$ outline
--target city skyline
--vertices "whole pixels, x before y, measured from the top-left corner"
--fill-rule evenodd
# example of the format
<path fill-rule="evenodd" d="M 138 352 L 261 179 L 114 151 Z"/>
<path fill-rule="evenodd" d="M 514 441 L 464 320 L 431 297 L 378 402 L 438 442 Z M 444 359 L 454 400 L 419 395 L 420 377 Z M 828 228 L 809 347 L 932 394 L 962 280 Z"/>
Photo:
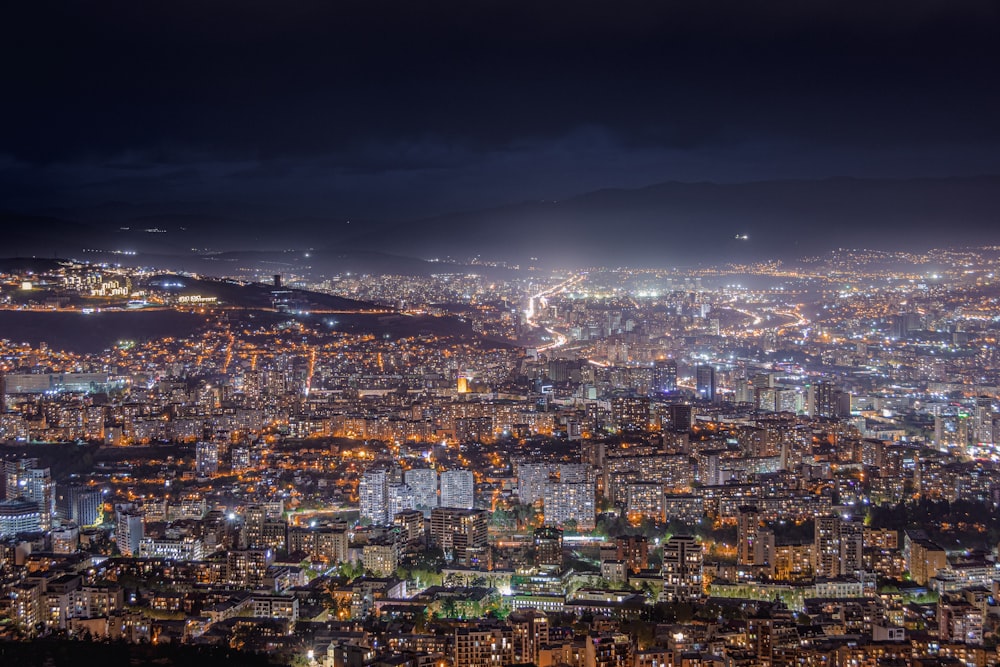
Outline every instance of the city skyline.
<path fill-rule="evenodd" d="M 0 663 L 68 667 L 93 664 L 341 667 L 1000 667 L 1000 87 L 1000 8 L 990 0 L 853 2 L 547 2 L 178 0 L 168 3 L 38 1 L 6 10 L 0 50 L 6 69 L 0 128 Z"/>

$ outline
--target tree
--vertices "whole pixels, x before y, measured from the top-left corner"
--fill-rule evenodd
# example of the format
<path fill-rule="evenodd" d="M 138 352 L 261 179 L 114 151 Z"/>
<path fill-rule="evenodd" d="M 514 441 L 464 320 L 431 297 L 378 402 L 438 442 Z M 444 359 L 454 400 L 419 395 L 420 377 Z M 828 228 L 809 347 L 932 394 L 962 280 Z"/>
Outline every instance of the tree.
<path fill-rule="evenodd" d="M 491 525 L 497 528 L 508 530 L 515 527 L 516 523 L 516 520 L 514 512 L 503 508 L 498 508 L 491 514 Z"/>
<path fill-rule="evenodd" d="M 519 504 L 515 505 L 511 508 L 514 516 L 516 526 L 518 530 L 524 530 L 528 527 L 533 526 L 537 521 L 538 511 L 534 504 Z"/>

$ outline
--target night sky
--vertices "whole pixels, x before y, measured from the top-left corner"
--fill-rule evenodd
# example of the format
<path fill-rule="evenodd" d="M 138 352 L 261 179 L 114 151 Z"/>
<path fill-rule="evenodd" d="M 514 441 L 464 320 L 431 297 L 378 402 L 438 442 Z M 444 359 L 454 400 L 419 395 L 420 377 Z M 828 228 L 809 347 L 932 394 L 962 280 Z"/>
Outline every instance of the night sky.
<path fill-rule="evenodd" d="M 820 2 L 335 2 L 330 0 L 117 2 L 30 1 L 5 7 L 0 40 L 4 69 L 0 153 L 0 209 L 89 221 L 191 221 L 195 224 L 282 224 L 335 236 L 356 226 L 539 199 L 559 199 L 607 187 L 633 188 L 666 181 L 727 183 L 776 179 L 955 177 L 1000 173 L 1000 5 L 992 1 Z"/>

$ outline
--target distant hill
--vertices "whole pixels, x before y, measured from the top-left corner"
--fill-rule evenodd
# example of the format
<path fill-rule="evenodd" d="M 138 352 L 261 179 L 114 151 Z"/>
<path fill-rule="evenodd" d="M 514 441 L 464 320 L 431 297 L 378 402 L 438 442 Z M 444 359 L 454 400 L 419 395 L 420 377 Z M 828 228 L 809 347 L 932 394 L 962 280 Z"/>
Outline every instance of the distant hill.
<path fill-rule="evenodd" d="M 77 253 L 99 234 L 99 230 L 86 224 L 48 216 L 27 215 L 8 211 L 0 211 L 0 225 L 3 254 L 10 257 L 28 257 L 33 256 L 50 257 L 62 257 Z"/>
<path fill-rule="evenodd" d="M 0 258 L 0 272 L 12 272 L 23 271 L 42 272 L 55 270 L 59 268 L 60 262 L 65 260 L 37 258 L 33 257 L 11 257 L 7 258 Z"/>
<path fill-rule="evenodd" d="M 261 271 L 279 273 L 293 271 L 299 274 L 323 275 L 327 276 L 346 273 L 371 274 L 428 275 L 462 268 L 448 263 L 432 262 L 402 254 L 392 254 L 375 250 L 360 250 L 349 247 L 333 247 L 294 252 L 239 250 L 200 255 L 196 257 L 171 259 L 174 264 L 181 263 L 192 268 L 187 270 L 219 274 L 221 269 L 234 266 L 251 266 Z"/>
<path fill-rule="evenodd" d="M 1000 175 L 967 178 L 782 180 L 731 184 L 670 182 L 637 189 L 605 189 L 559 201 L 543 200 L 462 212 L 403 222 L 366 222 L 357 235 L 349 237 L 311 218 L 249 223 L 217 215 L 137 213 L 127 202 L 108 203 L 99 218 L 87 217 L 88 224 L 52 217 L 1 213 L 4 255 L 64 257 L 149 266 L 214 275 L 233 274 L 239 268 L 263 272 L 310 274 L 357 273 L 423 275 L 463 269 L 462 265 L 425 260 L 480 256 L 525 264 L 701 265 L 769 258 L 792 259 L 841 247 L 923 248 L 1000 242 Z M 476 265 L 478 271 L 499 272 Z"/>
<path fill-rule="evenodd" d="M 533 255 L 548 263 L 598 264 L 691 265 L 769 258 L 794 258 L 839 247 L 924 247 L 1000 241 L 1000 175 L 968 178 L 893 180 L 835 179 L 816 181 L 771 181 L 736 184 L 670 182 L 634 190 L 615 189 L 601 190 L 562 201 L 542 201 L 440 216 L 399 225 L 354 239 L 355 246 L 428 255 L 481 253 L 522 260 Z"/>
<path fill-rule="evenodd" d="M 252 309 L 272 307 L 275 287 L 260 283 L 240 284 L 226 280 L 198 279 L 170 274 L 158 274 L 145 279 L 145 285 L 151 289 L 185 295 L 199 295 L 205 297 L 214 297 L 227 305 Z M 319 309 L 326 310 L 344 310 L 374 312 L 383 312 L 385 308 L 370 303 L 327 294 L 297 289 L 282 288 L 282 298 L 293 301 L 297 310 Z"/>

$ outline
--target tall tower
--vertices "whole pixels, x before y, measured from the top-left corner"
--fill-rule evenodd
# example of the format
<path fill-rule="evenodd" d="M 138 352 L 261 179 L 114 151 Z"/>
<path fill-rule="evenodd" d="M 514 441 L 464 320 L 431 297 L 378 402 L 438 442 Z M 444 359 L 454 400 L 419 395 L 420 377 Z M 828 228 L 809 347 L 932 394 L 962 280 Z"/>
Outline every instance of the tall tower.
<path fill-rule="evenodd" d="M 716 394 L 716 375 L 714 367 L 710 365 L 698 365 L 696 368 L 696 391 L 699 399 L 707 401 L 714 401 Z"/>
<path fill-rule="evenodd" d="M 685 600 L 698 597 L 702 594 L 703 570 L 703 557 L 702 546 L 692 535 L 674 535 L 664 544 L 662 574 L 664 586 L 662 593 L 664 600 Z"/>
<path fill-rule="evenodd" d="M 833 578 L 839 576 L 850 575 L 863 568 L 863 527 L 860 521 L 833 515 L 817 517 L 815 521 L 814 554 L 814 570 L 817 577 Z"/>
<path fill-rule="evenodd" d="M 471 509 L 474 504 L 474 477 L 472 471 L 466 470 L 449 470 L 441 473 L 440 478 L 441 493 L 440 500 L 440 507 Z"/>
<path fill-rule="evenodd" d="M 144 536 L 144 523 L 142 514 L 132 510 L 119 509 L 117 519 L 116 534 L 115 538 L 119 549 L 123 556 L 132 557 L 138 554 L 140 542 Z"/>
<path fill-rule="evenodd" d="M 437 492 L 438 488 L 438 475 L 435 470 L 428 468 L 415 468 L 404 471 L 404 483 L 412 489 L 414 498 L 414 508 L 423 511 L 427 516 L 433 508 L 438 506 Z"/>
<path fill-rule="evenodd" d="M 755 565 L 755 549 L 760 520 L 758 508 L 753 506 L 743 506 L 739 508 L 738 525 L 737 562 L 741 565 Z"/>
<path fill-rule="evenodd" d="M 374 525 L 385 525 L 389 523 L 391 518 L 388 514 L 388 483 L 386 470 L 369 470 L 364 473 L 360 482 L 359 487 L 360 516 L 362 520 L 368 519 Z"/>
<path fill-rule="evenodd" d="M 196 472 L 199 477 L 209 477 L 218 473 L 219 467 L 219 451 L 217 443 L 207 442 L 198 442 L 196 445 Z"/>
<path fill-rule="evenodd" d="M 670 359 L 658 360 L 654 363 L 653 372 L 653 389 L 654 393 L 665 393 L 675 391 L 677 387 L 677 364 L 675 360 Z"/>

